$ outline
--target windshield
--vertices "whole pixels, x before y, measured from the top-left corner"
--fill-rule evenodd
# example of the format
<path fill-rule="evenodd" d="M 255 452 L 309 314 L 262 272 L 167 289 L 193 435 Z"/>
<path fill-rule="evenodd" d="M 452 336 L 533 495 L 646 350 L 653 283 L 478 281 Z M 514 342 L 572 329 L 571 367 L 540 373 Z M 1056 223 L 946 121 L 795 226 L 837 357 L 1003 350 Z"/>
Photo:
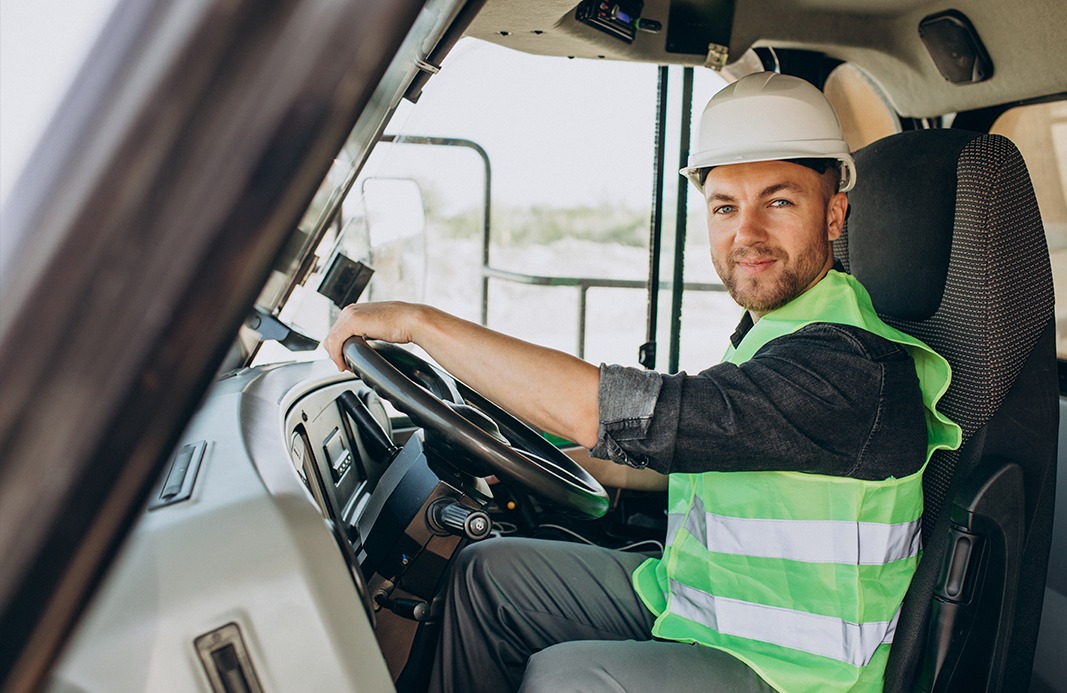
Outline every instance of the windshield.
<path fill-rule="evenodd" d="M 596 361 L 636 364 L 640 345 L 646 341 L 647 287 L 659 68 L 655 65 L 533 56 L 473 39 L 463 39 L 450 53 L 441 72 L 430 80 L 416 104 L 403 102 L 332 220 L 307 269 L 307 279 L 288 296 L 279 318 L 315 340 L 321 340 L 339 309 L 316 290 L 337 253 L 374 268 L 374 274 L 361 300 L 395 299 L 426 302 L 476 322 Z M 686 263 L 686 282 L 716 282 L 708 261 L 701 201 L 690 200 L 690 237 L 696 245 Z M 674 208 L 679 111 L 669 113 L 665 210 Z M 319 216 L 349 165 L 342 152 L 307 216 Z M 712 70 L 698 70 L 692 102 L 702 104 L 726 82 Z M 256 362 L 322 357 L 320 352 L 294 354 L 274 343 L 262 346 Z M 738 310 L 727 296 L 704 297 L 732 323 Z M 672 68 L 671 87 L 680 92 L 681 68 Z M 663 237 L 673 238 L 673 224 L 665 223 Z"/>

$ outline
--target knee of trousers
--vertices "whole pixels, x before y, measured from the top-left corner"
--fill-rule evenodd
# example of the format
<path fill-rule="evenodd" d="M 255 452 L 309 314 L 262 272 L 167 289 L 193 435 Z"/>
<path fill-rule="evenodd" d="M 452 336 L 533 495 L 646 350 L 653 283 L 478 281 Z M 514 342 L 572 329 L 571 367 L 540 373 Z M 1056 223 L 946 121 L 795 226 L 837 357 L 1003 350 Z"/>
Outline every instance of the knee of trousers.
<path fill-rule="evenodd" d="M 491 591 L 497 580 L 489 577 L 494 566 L 506 566 L 511 552 L 508 547 L 500 545 L 504 540 L 492 539 L 486 541 L 470 544 L 458 553 L 453 564 L 450 582 L 451 592 L 464 594 Z"/>
<path fill-rule="evenodd" d="M 577 691 L 612 690 L 613 677 L 605 672 L 600 662 L 586 660 L 575 656 L 581 649 L 572 647 L 573 643 L 560 643 L 534 654 L 529 658 L 519 693 L 562 693 Z"/>

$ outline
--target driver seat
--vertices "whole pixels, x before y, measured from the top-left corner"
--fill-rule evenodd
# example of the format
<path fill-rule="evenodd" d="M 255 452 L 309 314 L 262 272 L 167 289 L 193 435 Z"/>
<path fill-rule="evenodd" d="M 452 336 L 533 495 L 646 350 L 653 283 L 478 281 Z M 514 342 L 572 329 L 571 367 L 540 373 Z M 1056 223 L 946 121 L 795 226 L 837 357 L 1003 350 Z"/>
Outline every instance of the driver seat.
<path fill-rule="evenodd" d="M 886 691 L 1028 690 L 1044 594 L 1055 490 L 1058 413 L 1058 391 L 1052 273 L 1042 222 L 1026 166 L 1017 148 L 1006 138 L 956 130 L 926 130 L 897 133 L 855 153 L 860 182 L 849 195 L 852 211 L 841 238 L 833 244 L 835 256 L 870 292 L 876 310 L 886 322 L 925 341 L 950 361 L 953 381 L 938 407 L 962 427 L 964 441 L 958 451 L 936 451 L 924 474 L 923 555 L 901 610 L 885 681 Z"/>

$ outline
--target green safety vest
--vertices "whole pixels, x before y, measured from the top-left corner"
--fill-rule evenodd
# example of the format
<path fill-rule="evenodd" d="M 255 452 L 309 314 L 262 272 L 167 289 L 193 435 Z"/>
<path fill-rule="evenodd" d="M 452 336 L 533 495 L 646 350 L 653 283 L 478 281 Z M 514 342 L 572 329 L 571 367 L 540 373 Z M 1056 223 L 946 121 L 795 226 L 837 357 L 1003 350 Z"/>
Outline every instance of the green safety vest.
<path fill-rule="evenodd" d="M 798 472 L 713 472 L 669 475 L 667 544 L 662 559 L 649 559 L 633 573 L 634 589 L 657 617 L 652 635 L 669 640 L 697 643 L 727 651 L 746 663 L 779 691 L 880 690 L 900 606 L 921 554 L 920 525 L 922 506 L 921 470 L 906 477 L 873 481 Z M 881 322 L 865 289 L 852 276 L 832 270 L 817 285 L 783 307 L 760 318 L 736 348 L 730 348 L 723 360 L 739 365 L 772 340 L 819 321 L 859 327 L 903 346 L 913 358 L 925 407 L 928 442 L 926 463 L 935 449 L 955 449 L 961 442 L 961 429 L 934 407 L 950 383 L 950 365 L 924 343 Z"/>

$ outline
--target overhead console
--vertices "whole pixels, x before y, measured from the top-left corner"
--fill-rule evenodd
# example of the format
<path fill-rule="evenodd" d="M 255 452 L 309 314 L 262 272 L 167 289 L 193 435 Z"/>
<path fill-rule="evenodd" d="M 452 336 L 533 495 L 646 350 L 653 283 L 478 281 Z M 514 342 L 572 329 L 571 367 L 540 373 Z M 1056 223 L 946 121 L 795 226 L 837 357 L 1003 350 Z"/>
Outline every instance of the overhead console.
<path fill-rule="evenodd" d="M 656 33 L 662 29 L 662 22 L 640 16 L 644 5 L 643 0 L 618 0 L 609 2 L 605 0 L 584 0 L 577 6 L 576 15 L 578 20 L 628 43 L 632 43 L 638 30 Z"/>
<path fill-rule="evenodd" d="M 667 53 L 705 56 L 705 66 L 720 69 L 727 64 L 731 31 L 736 0 L 670 0 L 666 21 L 667 29 L 664 48 Z M 645 16 L 645 4 L 643 0 L 584 0 L 576 7 L 575 16 L 578 21 L 630 44 L 634 42 L 638 32 L 659 33 L 663 27 L 663 17 Z"/>
<path fill-rule="evenodd" d="M 486 3 L 464 34 L 533 54 L 595 59 L 615 59 L 664 64 L 702 65 L 719 68 L 728 60 L 739 58 L 750 44 L 732 46 L 736 0 L 566 0 L 547 0 L 537 3 L 522 3 L 520 12 L 512 2 Z"/>
<path fill-rule="evenodd" d="M 665 48 L 668 53 L 678 54 L 701 55 L 705 56 L 705 66 L 721 70 L 730 60 L 729 50 L 735 6 L 735 0 L 671 0 L 669 13 Z M 736 60 L 740 55 L 732 56 Z"/>

